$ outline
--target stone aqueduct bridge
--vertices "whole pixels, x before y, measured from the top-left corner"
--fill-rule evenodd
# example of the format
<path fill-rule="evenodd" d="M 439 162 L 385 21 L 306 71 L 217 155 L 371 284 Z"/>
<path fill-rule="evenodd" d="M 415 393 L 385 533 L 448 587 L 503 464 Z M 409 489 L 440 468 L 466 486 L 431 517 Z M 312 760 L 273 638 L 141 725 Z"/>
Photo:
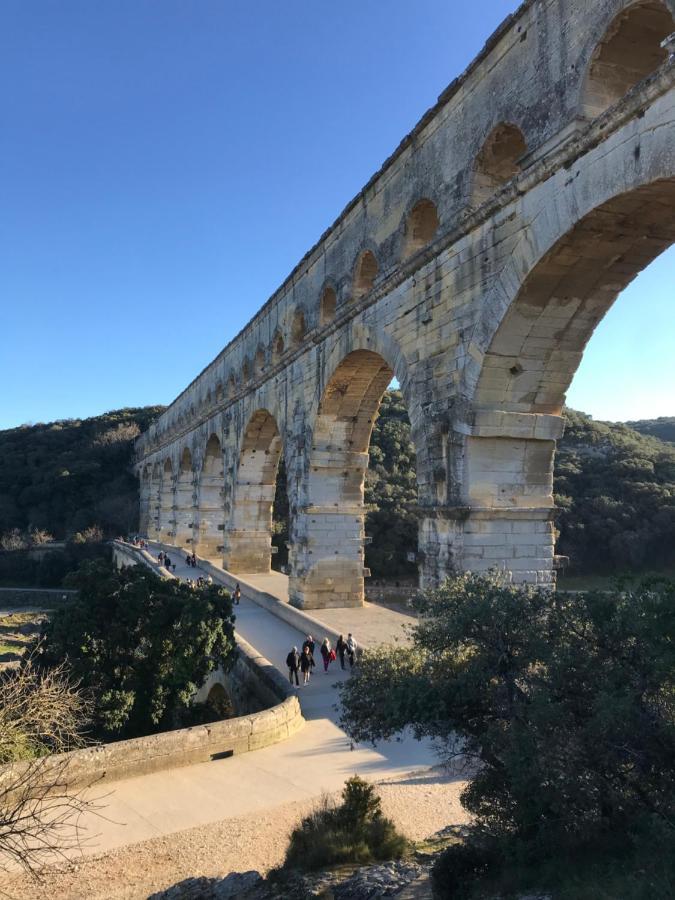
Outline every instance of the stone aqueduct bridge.
<path fill-rule="evenodd" d="M 554 514 L 552 468 L 565 394 L 591 334 L 622 289 L 675 239 L 675 66 L 673 58 L 675 0 L 529 0 L 501 26 L 472 65 L 448 89 L 246 327 L 183 392 L 137 443 L 142 532 L 219 560 L 232 572 L 266 572 L 270 565 L 271 508 L 279 459 L 284 454 L 291 511 L 289 592 L 292 603 L 306 607 L 360 604 L 363 596 L 363 486 L 371 429 L 382 394 L 394 375 L 400 383 L 409 411 L 417 454 L 422 584 L 433 584 L 451 570 L 503 567 L 517 580 L 546 584 L 554 578 Z"/>

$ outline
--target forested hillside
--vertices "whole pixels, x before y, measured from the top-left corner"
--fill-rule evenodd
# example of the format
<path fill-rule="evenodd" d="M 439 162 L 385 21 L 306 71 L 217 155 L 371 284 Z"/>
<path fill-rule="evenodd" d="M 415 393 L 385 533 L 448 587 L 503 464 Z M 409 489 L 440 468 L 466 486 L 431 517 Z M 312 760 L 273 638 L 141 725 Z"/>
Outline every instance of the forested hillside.
<path fill-rule="evenodd" d="M 28 425 L 0 432 L 0 534 L 13 529 L 44 529 L 60 540 L 93 526 L 99 526 L 106 537 L 133 529 L 137 520 L 137 482 L 129 467 L 132 456 L 134 438 L 162 411 L 162 406 L 116 410 L 94 418 L 65 420 L 44 424 Z"/>
<path fill-rule="evenodd" d="M 658 439 L 642 435 L 626 425 L 597 422 L 582 413 L 566 410 L 567 426 L 556 457 L 554 492 L 560 512 L 557 523 L 560 533 L 557 552 L 569 556 L 575 569 L 591 573 L 630 569 L 661 568 L 675 563 L 675 447 Z"/>
<path fill-rule="evenodd" d="M 675 563 L 675 446 L 645 435 L 623 424 L 597 422 L 582 413 L 566 410 L 566 429 L 556 456 L 554 490 L 559 513 L 557 524 L 559 534 L 557 553 L 570 557 L 572 572 L 593 574 L 671 566 Z M 400 393 L 394 390 L 386 395 L 372 437 L 370 468 L 367 475 L 366 498 L 376 508 L 368 514 L 366 530 L 374 538 L 365 555 L 374 575 L 404 572 L 406 550 L 415 545 L 416 521 L 410 506 L 416 498 L 413 449 L 410 440 L 410 426 Z M 651 424 L 662 430 L 672 418 L 639 423 L 646 432 Z"/>
<path fill-rule="evenodd" d="M 653 432 L 667 436 L 675 420 L 666 418 L 635 423 L 643 434 L 626 425 L 597 422 L 578 412 L 566 411 L 567 427 L 556 457 L 555 484 L 559 532 L 558 553 L 570 557 L 574 571 L 596 574 L 628 569 L 658 568 L 675 565 L 675 446 L 649 435 Z M 107 536 L 134 529 L 137 518 L 137 483 L 129 468 L 134 438 L 161 412 L 161 407 L 117 410 L 94 418 L 25 426 L 0 433 L 0 535 L 14 529 L 44 528 L 58 538 L 69 537 L 92 526 L 99 526 Z M 399 391 L 386 392 L 373 432 L 365 492 L 368 509 L 366 561 L 374 576 L 415 574 L 416 566 L 407 560 L 408 551 L 416 549 L 417 535 L 415 456 L 406 409 Z M 277 564 L 285 561 L 287 500 L 282 477 L 275 505 Z"/>
<path fill-rule="evenodd" d="M 650 420 L 642 420 L 625 423 L 630 427 L 642 434 L 655 437 L 668 442 L 675 443 L 675 417 L 660 417 Z"/>

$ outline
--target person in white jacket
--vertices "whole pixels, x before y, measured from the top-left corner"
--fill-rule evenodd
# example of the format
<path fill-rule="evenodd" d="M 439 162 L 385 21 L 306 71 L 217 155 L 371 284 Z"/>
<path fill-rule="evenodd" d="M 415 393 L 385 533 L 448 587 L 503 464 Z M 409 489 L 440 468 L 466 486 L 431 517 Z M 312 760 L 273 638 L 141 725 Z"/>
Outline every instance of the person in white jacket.
<path fill-rule="evenodd" d="M 346 641 L 347 645 L 347 654 L 350 665 L 350 669 L 354 667 L 358 645 L 352 634 L 353 633 L 349 633 Z"/>

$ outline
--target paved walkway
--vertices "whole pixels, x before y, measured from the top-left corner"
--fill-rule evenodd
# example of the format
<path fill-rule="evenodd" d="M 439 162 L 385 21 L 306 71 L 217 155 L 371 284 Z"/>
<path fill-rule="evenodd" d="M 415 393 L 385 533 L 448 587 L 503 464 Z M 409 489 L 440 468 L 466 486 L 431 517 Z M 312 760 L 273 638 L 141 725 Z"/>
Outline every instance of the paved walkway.
<path fill-rule="evenodd" d="M 314 609 L 306 611 L 312 619 L 322 622 L 330 628 L 346 635 L 351 631 L 361 646 L 370 646 L 380 643 L 388 643 L 405 639 L 406 629 L 417 622 L 415 615 L 401 612 L 376 604 L 365 602 L 363 606 L 355 608 Z M 265 574 L 243 573 L 239 575 L 226 574 L 240 583 L 245 597 L 248 585 L 267 594 L 282 604 L 288 604 L 288 577 L 275 571 Z M 199 572 L 184 565 L 186 551 L 172 546 L 152 542 L 150 546 L 152 554 L 156 556 L 160 549 L 167 550 L 173 563 L 177 565 L 176 574 L 182 577 L 197 577 Z M 255 646 L 263 653 L 263 648 L 250 641 Z M 247 641 L 249 638 L 242 632 Z M 270 655 L 268 658 L 276 662 Z"/>
<path fill-rule="evenodd" d="M 419 743 L 411 737 L 370 747 L 354 746 L 337 723 L 335 683 L 349 676 L 335 662 L 326 675 L 319 656 L 310 684 L 297 690 L 307 725 L 289 740 L 264 749 L 226 759 L 165 771 L 113 783 L 105 800 L 105 820 L 87 816 L 81 821 L 90 837 L 86 852 L 99 852 L 156 836 L 270 808 L 294 800 L 318 797 L 322 792 L 340 790 L 346 778 L 355 773 L 374 780 L 393 777 L 434 764 L 437 760 L 430 743 Z M 292 645 L 300 647 L 305 635 L 247 598 L 244 593 L 241 604 L 235 608 L 237 632 L 286 674 L 285 658 Z M 376 630 L 378 640 L 391 640 L 402 624 L 410 618 L 375 606 L 366 616 L 362 610 L 343 610 L 339 613 L 359 614 L 353 627 L 345 619 L 344 631 L 352 630 L 357 638 Z M 197 577 L 200 571 L 185 566 L 185 553 L 176 549 L 170 553 L 178 577 Z"/>

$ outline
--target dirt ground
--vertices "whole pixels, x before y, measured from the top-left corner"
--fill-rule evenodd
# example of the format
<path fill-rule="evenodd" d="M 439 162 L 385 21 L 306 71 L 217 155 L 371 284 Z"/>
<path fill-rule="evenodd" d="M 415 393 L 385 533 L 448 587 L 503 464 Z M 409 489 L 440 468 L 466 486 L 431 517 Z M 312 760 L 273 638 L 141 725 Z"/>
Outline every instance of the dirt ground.
<path fill-rule="evenodd" d="M 192 876 L 223 876 L 232 871 L 255 869 L 263 873 L 282 862 L 290 832 L 312 806 L 313 802 L 293 802 L 265 811 L 263 815 L 234 818 L 128 846 L 107 854 L 87 857 L 44 870 L 39 884 L 23 874 L 5 878 L 0 893 L 14 900 L 129 900 L 137 900 Z M 466 782 L 440 769 L 433 769 L 380 784 L 378 788 L 384 811 L 411 840 L 422 840 L 449 824 L 460 824 L 467 821 L 467 815 L 461 807 L 458 797 Z"/>

